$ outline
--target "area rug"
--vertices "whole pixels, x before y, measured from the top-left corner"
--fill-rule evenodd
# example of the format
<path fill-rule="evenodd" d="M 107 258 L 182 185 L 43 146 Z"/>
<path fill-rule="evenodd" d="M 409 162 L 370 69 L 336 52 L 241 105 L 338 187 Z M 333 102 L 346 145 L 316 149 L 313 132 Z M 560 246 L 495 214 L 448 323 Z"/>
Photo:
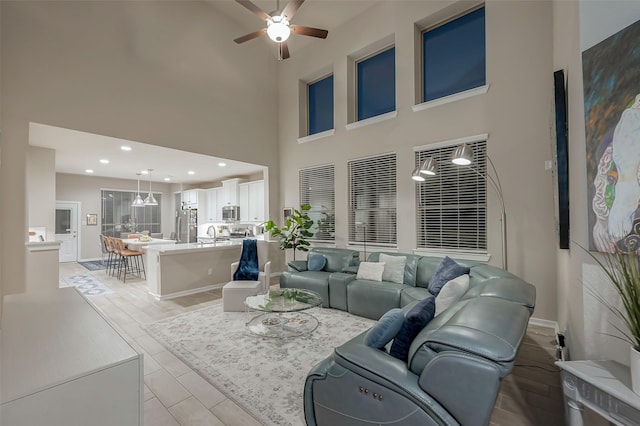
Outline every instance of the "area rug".
<path fill-rule="evenodd" d="M 90 271 L 102 270 L 106 269 L 107 264 L 106 261 L 87 261 L 78 263 Z"/>
<path fill-rule="evenodd" d="M 103 295 L 113 293 L 113 290 L 96 278 L 90 275 L 72 275 L 74 276 L 63 277 L 63 283 L 61 287 L 75 286 L 83 295 L 90 297 Z"/>
<path fill-rule="evenodd" d="M 308 311 L 319 320 L 319 327 L 308 336 L 285 339 L 259 337 L 248 333 L 245 323 L 258 313 L 223 312 L 221 304 L 169 318 L 148 325 L 144 328 L 151 335 L 218 389 L 265 425 L 298 426 L 305 424 L 303 412 L 303 392 L 306 375 L 314 365 L 332 353 L 334 348 L 369 328 L 375 321 L 351 315 L 342 311 L 318 308 Z"/>

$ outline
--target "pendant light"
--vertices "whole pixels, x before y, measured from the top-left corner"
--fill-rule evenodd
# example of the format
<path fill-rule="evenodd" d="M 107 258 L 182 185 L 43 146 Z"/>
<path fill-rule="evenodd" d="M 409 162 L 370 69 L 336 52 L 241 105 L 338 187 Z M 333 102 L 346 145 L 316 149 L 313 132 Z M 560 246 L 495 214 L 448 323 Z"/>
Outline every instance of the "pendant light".
<path fill-rule="evenodd" d="M 159 205 L 158 204 L 151 191 L 151 173 L 154 169 L 148 169 L 149 179 L 149 193 L 147 197 L 146 197 L 144 201 L 144 205 L 151 206 Z"/>
<path fill-rule="evenodd" d="M 137 194 L 132 204 L 133 207 L 142 207 L 144 206 L 144 202 L 140 195 L 140 177 L 141 173 L 136 173 L 137 177 Z"/>

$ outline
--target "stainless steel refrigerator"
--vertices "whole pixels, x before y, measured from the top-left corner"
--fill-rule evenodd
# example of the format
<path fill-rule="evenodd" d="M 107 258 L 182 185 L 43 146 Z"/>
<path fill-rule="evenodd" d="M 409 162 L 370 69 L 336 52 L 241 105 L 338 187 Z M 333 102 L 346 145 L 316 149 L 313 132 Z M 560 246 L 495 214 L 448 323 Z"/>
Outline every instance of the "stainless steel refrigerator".
<path fill-rule="evenodd" d="M 197 242 L 197 209 L 182 209 L 176 211 L 176 231 L 177 243 L 193 243 Z"/>

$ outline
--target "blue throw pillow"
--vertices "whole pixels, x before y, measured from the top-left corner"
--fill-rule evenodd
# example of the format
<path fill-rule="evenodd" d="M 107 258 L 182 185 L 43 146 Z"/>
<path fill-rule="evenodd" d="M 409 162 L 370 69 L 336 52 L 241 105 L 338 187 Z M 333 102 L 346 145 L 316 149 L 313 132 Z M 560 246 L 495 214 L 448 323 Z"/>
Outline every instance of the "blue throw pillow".
<path fill-rule="evenodd" d="M 307 262 L 307 269 L 310 271 L 321 271 L 325 267 L 327 259 L 324 255 L 317 253 L 310 253 Z"/>
<path fill-rule="evenodd" d="M 406 315 L 401 328 L 394 339 L 390 351 L 390 355 L 403 361 L 407 361 L 410 347 L 413 341 L 420 331 L 433 319 L 435 312 L 435 297 L 429 296 L 428 298 L 421 301 L 412 308 Z"/>
<path fill-rule="evenodd" d="M 429 292 L 435 296 L 437 296 L 444 285 L 451 280 L 465 274 L 469 274 L 470 268 L 459 264 L 452 259 L 446 256 L 442 261 L 435 272 L 430 281 L 428 287 Z"/>
<path fill-rule="evenodd" d="M 377 349 L 381 349 L 394 338 L 401 328 L 405 319 L 404 312 L 399 308 L 394 308 L 385 313 L 371 329 L 367 333 L 364 339 L 364 344 Z"/>

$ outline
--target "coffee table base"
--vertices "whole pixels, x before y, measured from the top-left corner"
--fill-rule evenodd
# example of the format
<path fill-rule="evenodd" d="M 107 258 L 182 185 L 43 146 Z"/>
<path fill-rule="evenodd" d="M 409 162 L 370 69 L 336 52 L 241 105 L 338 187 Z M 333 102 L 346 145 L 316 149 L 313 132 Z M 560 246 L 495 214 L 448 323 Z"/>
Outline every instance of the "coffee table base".
<path fill-rule="evenodd" d="M 312 315 L 302 312 L 295 312 L 273 313 L 269 312 L 256 316 L 247 323 L 247 327 L 252 334 L 265 337 L 286 338 L 297 337 L 311 333 L 318 327 L 318 320 Z"/>

